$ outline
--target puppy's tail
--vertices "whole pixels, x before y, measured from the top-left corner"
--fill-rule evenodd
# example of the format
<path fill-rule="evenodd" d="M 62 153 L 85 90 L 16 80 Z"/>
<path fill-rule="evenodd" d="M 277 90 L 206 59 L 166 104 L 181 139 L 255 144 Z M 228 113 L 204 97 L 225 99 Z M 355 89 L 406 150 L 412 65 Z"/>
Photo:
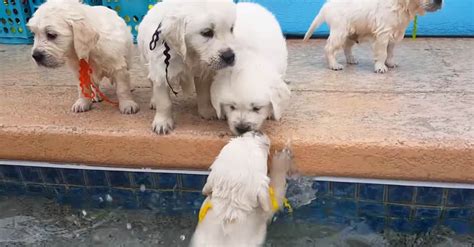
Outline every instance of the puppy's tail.
<path fill-rule="evenodd" d="M 306 33 L 304 37 L 303 41 L 305 41 L 309 40 L 316 29 L 325 21 L 324 14 L 324 5 L 318 14 L 314 19 Z"/>

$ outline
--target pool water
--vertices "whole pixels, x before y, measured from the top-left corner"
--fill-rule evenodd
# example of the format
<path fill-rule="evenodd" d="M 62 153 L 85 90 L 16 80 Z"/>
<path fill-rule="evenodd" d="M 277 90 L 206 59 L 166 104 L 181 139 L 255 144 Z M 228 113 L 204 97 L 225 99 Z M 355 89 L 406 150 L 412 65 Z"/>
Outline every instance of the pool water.
<path fill-rule="evenodd" d="M 0 246 L 120 246 L 187 246 L 197 223 L 196 212 L 180 213 L 173 215 L 165 215 L 155 210 L 140 209 L 130 210 L 118 208 L 92 209 L 73 208 L 67 205 L 58 204 L 55 200 L 42 197 L 20 196 L 0 196 Z M 463 246 L 470 247 L 474 246 L 474 235 L 457 235 L 447 228 L 441 226 L 434 228 L 428 232 L 418 234 L 400 233 L 389 230 L 374 232 L 364 221 L 341 224 L 330 220 L 320 224 L 286 216 L 276 216 L 269 228 L 266 246 L 414 246 Z"/>

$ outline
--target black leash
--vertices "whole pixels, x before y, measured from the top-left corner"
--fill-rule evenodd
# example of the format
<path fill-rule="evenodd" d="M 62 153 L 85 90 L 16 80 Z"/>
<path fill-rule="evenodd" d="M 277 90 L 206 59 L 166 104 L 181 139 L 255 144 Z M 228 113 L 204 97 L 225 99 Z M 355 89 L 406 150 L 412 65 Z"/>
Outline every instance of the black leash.
<path fill-rule="evenodd" d="M 171 55 L 169 54 L 170 48 L 167 43 L 163 40 L 162 43 L 163 44 L 165 48 L 163 52 L 164 57 L 165 55 L 165 59 L 164 61 L 166 66 L 165 67 L 166 83 L 167 81 L 168 86 L 176 97 L 179 93 L 175 91 L 171 85 L 169 81 L 168 73 L 168 69 L 170 64 Z M 152 40 L 150 41 L 149 46 L 150 50 L 154 50 L 157 46 L 157 44 L 159 40 L 161 32 L 161 22 L 152 36 Z"/>

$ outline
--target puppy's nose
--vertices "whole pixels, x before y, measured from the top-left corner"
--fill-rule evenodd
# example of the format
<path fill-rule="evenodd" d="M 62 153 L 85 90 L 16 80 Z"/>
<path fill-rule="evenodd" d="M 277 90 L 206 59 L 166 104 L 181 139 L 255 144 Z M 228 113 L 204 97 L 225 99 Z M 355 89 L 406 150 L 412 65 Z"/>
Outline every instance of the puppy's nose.
<path fill-rule="evenodd" d="M 233 65 L 235 60 L 235 54 L 232 49 L 227 49 L 227 50 L 223 52 L 220 54 L 220 58 L 227 64 L 229 65 Z"/>
<path fill-rule="evenodd" d="M 38 51 L 34 51 L 32 55 L 32 56 L 36 62 L 40 62 L 44 59 L 44 55 L 43 53 Z"/>
<path fill-rule="evenodd" d="M 236 131 L 241 135 L 249 131 L 250 130 L 250 126 L 242 124 L 236 126 Z"/>
<path fill-rule="evenodd" d="M 434 0 L 434 3 L 437 5 L 441 5 L 442 4 L 442 0 Z"/>

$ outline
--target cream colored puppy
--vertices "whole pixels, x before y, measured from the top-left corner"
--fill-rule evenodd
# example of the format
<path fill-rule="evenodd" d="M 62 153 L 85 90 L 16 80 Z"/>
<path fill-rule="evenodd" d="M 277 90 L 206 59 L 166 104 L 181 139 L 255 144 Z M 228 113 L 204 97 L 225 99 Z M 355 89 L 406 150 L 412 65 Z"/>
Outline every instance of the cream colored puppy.
<path fill-rule="evenodd" d="M 352 54 L 353 44 L 368 40 L 373 40 L 373 49 L 375 64 L 374 72 L 381 73 L 388 72 L 388 68 L 393 68 L 397 66 L 394 60 L 394 52 L 395 44 L 404 38 L 405 31 L 410 22 L 417 15 L 423 15 L 427 12 L 432 12 L 441 8 L 442 4 L 442 0 L 329 0 L 323 6 L 318 14 L 313 21 L 303 40 L 308 40 L 318 26 L 325 22 L 330 26 L 330 34 L 325 48 L 328 65 L 330 69 L 337 70 L 342 70 L 343 66 L 336 61 L 336 52 L 343 48 L 347 64 L 357 64 L 358 62 Z"/>
<path fill-rule="evenodd" d="M 195 86 L 197 97 L 198 112 L 203 119 L 216 119 L 216 113 L 211 104 L 210 97 L 210 87 L 215 71 L 227 67 L 234 65 L 235 55 L 231 47 L 233 40 L 233 30 L 235 19 L 235 5 L 232 0 L 166 0 L 155 5 L 145 16 L 139 26 L 138 35 L 138 46 L 148 69 L 148 78 L 151 82 L 153 87 L 153 94 L 150 104 L 152 109 L 156 109 L 156 113 L 153 121 L 152 128 L 157 134 L 168 134 L 174 127 L 174 122 L 172 114 L 172 105 L 170 95 L 170 87 L 181 86 L 185 92 L 191 92 Z"/>
<path fill-rule="evenodd" d="M 38 65 L 50 68 L 56 68 L 66 64 L 71 68 L 77 78 L 79 78 L 79 60 L 83 59 L 89 62 L 92 70 L 92 81 L 97 85 L 104 77 L 109 79 L 116 87 L 116 91 L 119 102 L 119 109 L 124 114 L 132 114 L 138 112 L 139 106 L 133 99 L 131 93 L 129 68 L 131 64 L 131 52 L 133 40 L 130 30 L 122 18 L 117 15 L 115 11 L 101 6 L 92 7 L 81 3 L 77 0 L 50 0 L 42 4 L 29 21 L 27 25 L 34 34 L 34 43 L 32 51 L 32 56 Z M 79 97 L 72 107 L 72 112 L 82 112 L 90 110 L 93 100 L 84 97 L 79 86 Z"/>
<path fill-rule="evenodd" d="M 291 152 L 287 149 L 274 155 L 269 176 L 267 176 L 267 162 L 270 144 L 268 137 L 261 133 L 252 131 L 233 139 L 224 147 L 215 161 L 210 168 L 211 172 L 203 189 L 203 194 L 207 196 L 200 213 L 200 221 L 191 240 L 191 246 L 197 247 L 206 246 L 223 246 L 227 247 L 240 246 L 250 247 L 255 246 L 261 246 L 265 241 L 267 226 L 275 211 L 282 206 L 286 188 L 286 176 L 290 169 L 292 158 Z M 270 193 L 270 186 L 273 191 L 273 197 Z"/>
<path fill-rule="evenodd" d="M 235 40 L 236 64 L 232 67 L 218 71 L 211 87 L 211 101 L 220 119 L 227 119 L 230 130 L 237 135 L 253 130 L 259 130 L 267 118 L 280 119 L 290 97 L 290 91 L 284 80 L 287 67 L 287 50 L 285 40 L 278 22 L 270 12 L 258 4 L 252 3 L 237 3 L 237 17 L 234 30 Z"/>

